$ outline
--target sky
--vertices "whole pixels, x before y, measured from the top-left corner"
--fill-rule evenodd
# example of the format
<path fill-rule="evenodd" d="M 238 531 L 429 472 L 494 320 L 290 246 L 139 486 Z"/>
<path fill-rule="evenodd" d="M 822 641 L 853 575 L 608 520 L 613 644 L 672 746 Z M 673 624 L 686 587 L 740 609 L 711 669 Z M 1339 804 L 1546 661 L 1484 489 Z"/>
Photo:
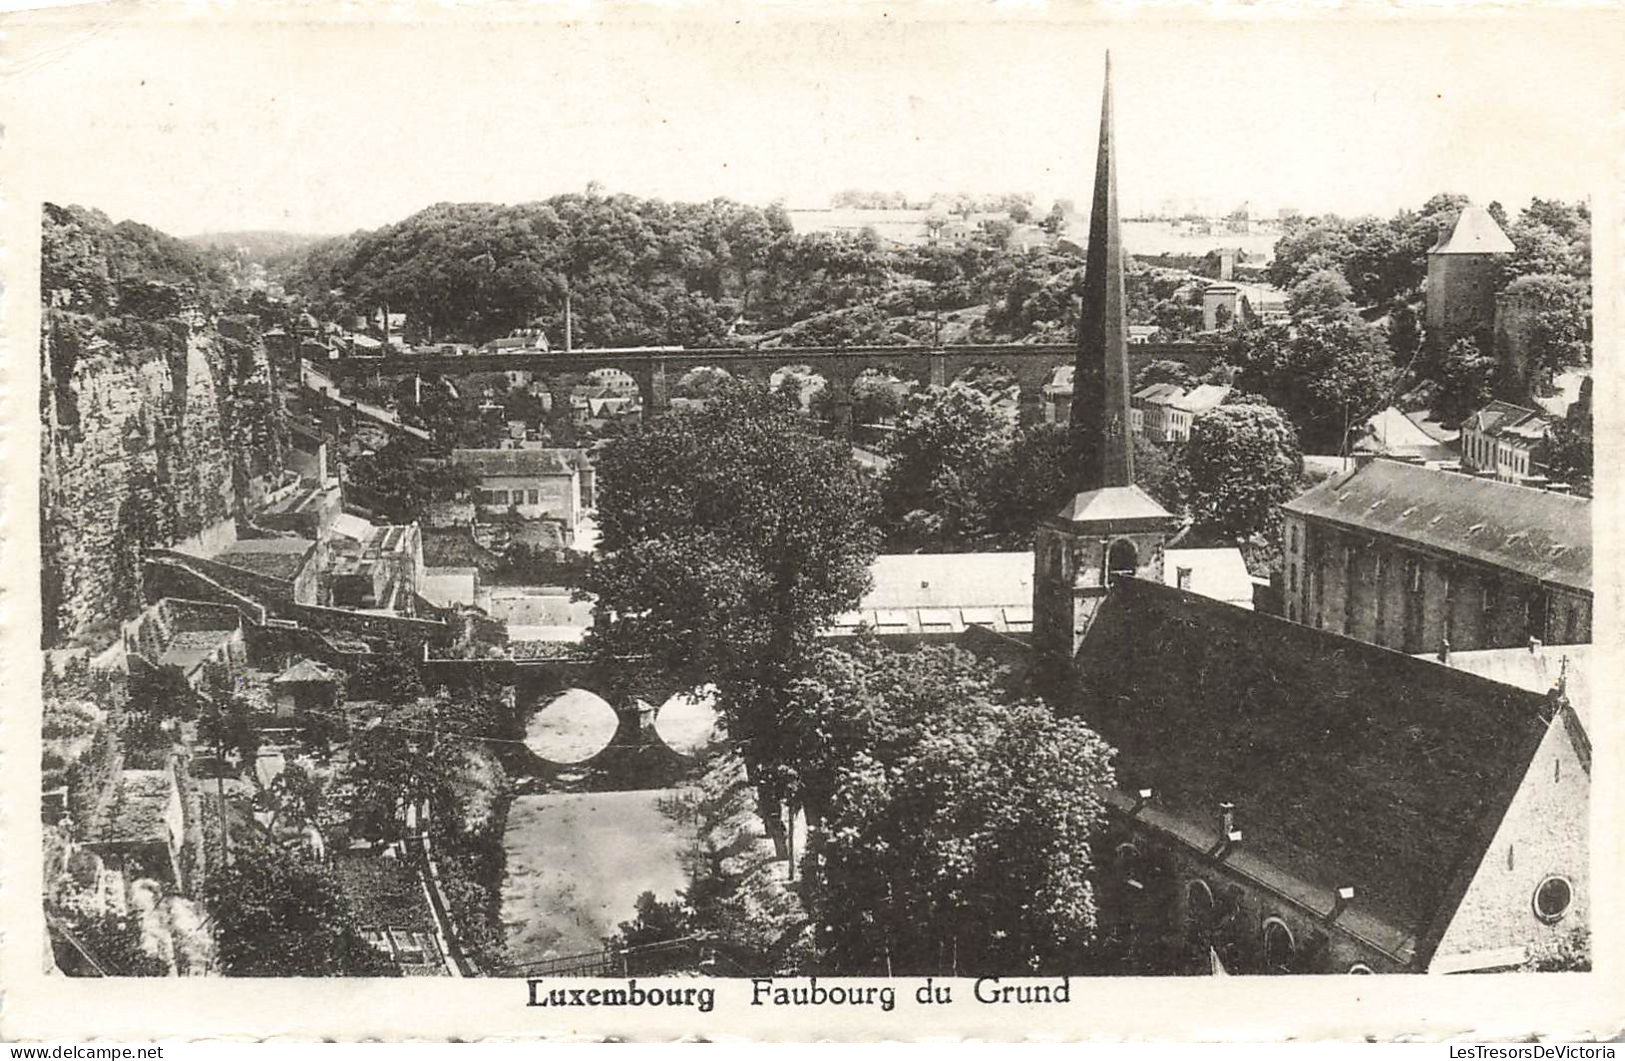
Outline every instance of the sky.
<path fill-rule="evenodd" d="M 528 201 L 587 187 L 676 199 L 728 198 L 813 208 L 844 187 L 930 193 L 1023 191 L 1086 202 L 1092 175 L 1104 50 L 1113 50 L 1120 202 L 1130 215 L 1172 202 L 1182 207 L 1386 214 L 1445 190 L 1519 207 L 1532 196 L 1576 198 L 1618 185 L 1619 144 L 1621 20 L 1590 17 L 1217 18 L 1198 6 L 1166 22 L 1028 4 L 885 4 L 860 1 L 838 7 L 721 4 L 481 6 L 478 17 L 447 3 L 406 20 L 400 7 L 349 5 L 345 22 L 319 23 L 268 3 L 153 15 L 134 8 L 60 9 L 11 19 L 0 86 L 13 187 L 34 198 L 85 204 L 177 234 L 264 228 L 324 234 L 380 226 L 438 201 Z"/>

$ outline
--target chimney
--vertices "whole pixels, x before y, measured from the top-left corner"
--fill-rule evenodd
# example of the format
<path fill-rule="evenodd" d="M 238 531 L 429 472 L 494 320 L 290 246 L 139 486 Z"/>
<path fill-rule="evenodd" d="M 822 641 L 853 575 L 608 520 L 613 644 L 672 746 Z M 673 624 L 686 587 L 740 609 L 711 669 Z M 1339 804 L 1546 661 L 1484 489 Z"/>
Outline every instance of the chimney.
<path fill-rule="evenodd" d="M 1351 886 L 1342 886 L 1337 889 L 1333 908 L 1329 916 L 1331 920 L 1335 919 L 1349 906 L 1355 895 L 1355 889 Z"/>
<path fill-rule="evenodd" d="M 1138 790 L 1136 801 L 1130 813 L 1137 813 L 1152 800 L 1154 793 L 1153 789 L 1147 788 L 1143 788 Z"/>
<path fill-rule="evenodd" d="M 1235 810 L 1233 802 L 1226 801 L 1220 804 L 1221 814 L 1221 830 L 1222 834 L 1221 843 L 1226 847 L 1232 844 L 1241 842 L 1242 833 L 1236 828 Z"/>
<path fill-rule="evenodd" d="M 1437 653 L 1438 661 L 1442 663 L 1450 663 L 1450 651 L 1451 647 L 1448 638 L 1441 637 Z"/>
<path fill-rule="evenodd" d="M 1188 592 L 1191 588 L 1192 568 L 1188 566 L 1178 566 L 1176 569 L 1176 584 L 1178 589 Z"/>
<path fill-rule="evenodd" d="M 1531 637 L 1528 640 L 1528 648 L 1531 654 L 1536 653 L 1542 648 L 1542 642 L 1539 638 Z"/>

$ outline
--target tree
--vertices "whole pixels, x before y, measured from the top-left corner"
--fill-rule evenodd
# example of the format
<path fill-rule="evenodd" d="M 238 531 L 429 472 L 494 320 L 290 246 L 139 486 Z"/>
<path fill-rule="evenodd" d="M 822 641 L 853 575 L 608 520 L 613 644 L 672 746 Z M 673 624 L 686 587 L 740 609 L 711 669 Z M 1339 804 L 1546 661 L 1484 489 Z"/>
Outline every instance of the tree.
<path fill-rule="evenodd" d="M 1014 420 L 987 391 L 960 382 L 948 387 L 932 387 L 911 395 L 893 433 L 887 439 L 886 454 L 890 462 L 881 485 L 882 515 L 887 532 L 917 544 L 943 544 L 976 538 L 986 529 L 985 512 L 979 503 L 978 488 L 997 454 L 1015 438 Z"/>
<path fill-rule="evenodd" d="M 1460 421 L 1482 407 L 1493 396 L 1497 365 L 1496 359 L 1481 352 L 1478 341 L 1472 338 L 1462 338 L 1455 341 L 1440 358 L 1432 373 L 1437 386 L 1432 406 L 1434 412 L 1446 422 Z"/>
<path fill-rule="evenodd" d="M 1379 331 L 1356 316 L 1300 320 L 1291 326 L 1270 325 L 1243 333 L 1226 357 L 1238 367 L 1236 387 L 1261 395 L 1288 415 L 1309 452 L 1342 452 L 1351 433 L 1390 400 L 1398 375 Z"/>
<path fill-rule="evenodd" d="M 1295 319 L 1309 317 L 1347 314 L 1352 312 L 1352 289 L 1342 273 L 1331 269 L 1321 269 L 1311 273 L 1292 287 L 1288 294 L 1287 303 L 1288 310 Z"/>
<path fill-rule="evenodd" d="M 244 765 L 250 767 L 255 763 L 261 742 L 259 731 L 252 719 L 252 708 L 241 695 L 212 695 L 203 699 L 198 719 L 199 735 L 202 740 L 214 746 L 222 756 L 227 751 L 236 751 Z"/>
<path fill-rule="evenodd" d="M 384 517 L 396 522 L 405 523 L 420 519 L 431 504 L 465 495 L 477 485 L 477 475 L 471 468 L 446 461 L 427 459 L 411 445 L 393 441 L 371 455 L 361 457 L 348 464 L 345 477 L 348 483 L 364 487 L 376 499 Z M 436 437 L 454 444 L 471 441 L 482 442 L 483 438 L 447 437 L 437 433 Z M 466 424 L 467 416 L 459 416 L 459 421 Z"/>
<path fill-rule="evenodd" d="M 1548 475 L 1555 481 L 1568 483 L 1576 492 L 1591 496 L 1594 471 L 1593 459 L 1593 424 L 1590 415 L 1576 415 L 1572 413 L 1569 417 L 1553 425 L 1547 444 Z"/>
<path fill-rule="evenodd" d="M 809 860 L 809 895 L 829 967 L 848 974 L 879 972 L 1031 973 L 1071 967 L 1094 937 L 1096 918 L 1092 841 L 1105 819 L 1099 788 L 1112 782 L 1111 749 L 1078 719 L 1057 719 L 1040 703 L 1009 699 L 996 668 L 960 650 L 938 646 L 900 654 L 869 643 L 847 651 L 825 649 L 814 672 L 796 684 L 792 710 L 806 768 L 804 794 L 818 840 L 818 857 Z"/>
<path fill-rule="evenodd" d="M 1164 359 L 1158 359 L 1147 363 L 1135 376 L 1132 387 L 1136 390 L 1157 383 L 1169 383 L 1185 388 L 1191 386 L 1194 381 L 1192 374 L 1188 366 L 1182 362 Z"/>
<path fill-rule="evenodd" d="M 1541 274 L 1520 277 L 1508 284 L 1502 295 L 1503 316 L 1513 316 L 1522 341 L 1517 343 L 1523 356 L 1522 379 L 1506 381 L 1509 396 L 1524 401 L 1524 390 L 1532 394 L 1546 393 L 1554 376 L 1569 368 L 1589 365 L 1591 360 L 1592 318 L 1592 301 L 1589 283 L 1567 276 Z"/>
<path fill-rule="evenodd" d="M 851 462 L 849 446 L 819 438 L 813 425 L 785 400 L 750 385 L 734 384 L 701 409 L 672 414 L 638 426 L 605 447 L 598 468 L 599 557 L 583 581 L 596 602 L 586 648 L 599 658 L 645 657 L 696 684 L 715 682 L 719 710 L 768 801 L 780 798 L 793 783 L 797 763 L 780 748 L 778 725 L 784 692 L 816 650 L 818 632 L 858 603 L 867 588 L 876 541 L 873 495 Z"/>
<path fill-rule="evenodd" d="M 1279 505 L 1297 493 L 1303 464 L 1295 430 L 1280 410 L 1266 405 L 1220 406 L 1195 418 L 1183 455 L 1189 472 L 1191 514 L 1198 532 L 1230 541 L 1274 534 L 1279 518 Z"/>
<path fill-rule="evenodd" d="M 320 863 L 261 844 L 237 848 L 232 862 L 211 875 L 205 887 L 207 904 L 214 920 L 219 965 L 227 975 L 278 977 L 387 975 L 388 965 L 360 934 L 354 915 L 331 871 Z"/>
<path fill-rule="evenodd" d="M 1011 444 L 995 451 L 980 484 L 979 506 L 984 514 L 977 521 L 986 529 L 985 547 L 1020 550 L 1030 548 L 1038 523 L 1057 512 L 1071 496 L 1073 454 L 1070 435 L 1064 424 L 1042 424 L 1022 429 Z"/>

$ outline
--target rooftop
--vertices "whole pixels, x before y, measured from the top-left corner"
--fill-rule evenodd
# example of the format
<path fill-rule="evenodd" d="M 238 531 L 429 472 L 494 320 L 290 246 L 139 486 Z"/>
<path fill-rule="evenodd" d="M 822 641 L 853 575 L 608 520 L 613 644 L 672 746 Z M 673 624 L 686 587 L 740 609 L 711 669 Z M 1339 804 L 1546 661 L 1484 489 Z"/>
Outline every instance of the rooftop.
<path fill-rule="evenodd" d="M 1561 682 L 1570 704 L 1584 725 L 1590 727 L 1589 708 L 1591 685 L 1591 644 L 1568 644 L 1464 651 L 1451 651 L 1445 665 L 1506 685 L 1545 695 Z M 1429 653 L 1416 658 L 1438 662 L 1436 656 Z"/>
<path fill-rule="evenodd" d="M 1180 567 L 1191 571 L 1190 592 L 1246 608 L 1252 608 L 1253 583 L 1240 549 L 1233 547 L 1212 548 L 1168 548 L 1164 555 L 1164 585 L 1176 586 Z"/>
<path fill-rule="evenodd" d="M 1451 233 L 1437 243 L 1429 250 L 1429 254 L 1512 254 L 1516 249 L 1486 208 L 1475 205 L 1467 205 L 1462 211 Z"/>
<path fill-rule="evenodd" d="M 331 682 L 339 680 L 342 676 L 340 672 L 319 662 L 307 658 L 300 660 L 272 679 L 272 684 L 318 682 Z"/>
<path fill-rule="evenodd" d="M 1589 499 L 1376 458 L 1351 472 L 1331 478 L 1282 506 L 1285 511 L 1402 539 L 1586 594 L 1591 593 L 1591 508 Z"/>
<path fill-rule="evenodd" d="M 973 623 L 999 630 L 1027 631 L 1031 628 L 1034 555 L 1029 553 L 881 554 L 871 565 L 872 587 L 856 610 L 838 617 L 830 633 L 849 633 L 861 625 L 881 634 L 959 633 Z"/>
<path fill-rule="evenodd" d="M 587 463 L 585 452 L 577 449 L 453 449 L 451 458 L 454 463 L 471 467 L 484 476 L 549 476 L 572 475 Z"/>
<path fill-rule="evenodd" d="M 302 568 L 315 543 L 309 539 L 297 538 L 242 539 L 213 557 L 215 561 L 272 578 L 292 582 Z"/>
<path fill-rule="evenodd" d="M 1093 522 L 1153 520 L 1163 524 L 1177 520 L 1148 494 L 1136 485 L 1121 487 L 1109 487 L 1077 493 L 1055 518 L 1072 522 Z"/>
<path fill-rule="evenodd" d="M 1233 802 L 1248 870 L 1312 908 L 1326 906 L 1338 886 L 1357 889 L 1350 911 L 1368 919 L 1380 945 L 1397 957 L 1426 960 L 1480 861 L 1546 730 L 1546 697 L 1347 638 L 1141 580 L 1127 578 L 1114 586 L 1084 640 L 1079 657 L 1087 719 L 1118 749 L 1118 786 L 1124 790 L 1153 789 L 1153 807 L 1186 823 L 1217 822 L 1221 801 Z"/>

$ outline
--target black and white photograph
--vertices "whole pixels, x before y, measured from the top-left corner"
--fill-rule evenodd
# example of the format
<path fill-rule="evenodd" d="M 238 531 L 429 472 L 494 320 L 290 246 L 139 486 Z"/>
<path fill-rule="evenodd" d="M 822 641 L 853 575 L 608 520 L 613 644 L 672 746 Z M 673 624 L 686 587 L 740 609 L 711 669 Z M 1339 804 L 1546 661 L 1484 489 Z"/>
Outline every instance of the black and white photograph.
<path fill-rule="evenodd" d="M 1592 941 L 1618 938 L 1612 826 L 1592 825 L 1593 742 L 1605 782 L 1618 645 L 1614 417 L 1624 21 L 1608 10 L 1320 12 L 969 5 L 358 5 L 341 13 L 273 4 L 61 7 L 5 16 L 6 348 L 7 950 L 37 996 L 110 980 L 110 999 L 250 998 L 211 981 L 285 981 L 311 998 L 484 999 L 517 1035 L 618 1027 L 646 1015 L 761 1039 L 946 1035 L 972 1019 L 1114 1038 L 1105 992 L 1177 1006 L 1231 986 L 1365 999 L 1453 989 L 1487 1035 L 1500 998 L 1565 998 L 1522 1030 L 1616 1035 Z M 51 1013 L 12 1010 L 8 1037 L 43 1037 Z M 1310 1014 L 1281 1012 L 1258 1035 L 1289 1037 Z M 1349 979 L 1410 974 L 1414 990 Z"/>

